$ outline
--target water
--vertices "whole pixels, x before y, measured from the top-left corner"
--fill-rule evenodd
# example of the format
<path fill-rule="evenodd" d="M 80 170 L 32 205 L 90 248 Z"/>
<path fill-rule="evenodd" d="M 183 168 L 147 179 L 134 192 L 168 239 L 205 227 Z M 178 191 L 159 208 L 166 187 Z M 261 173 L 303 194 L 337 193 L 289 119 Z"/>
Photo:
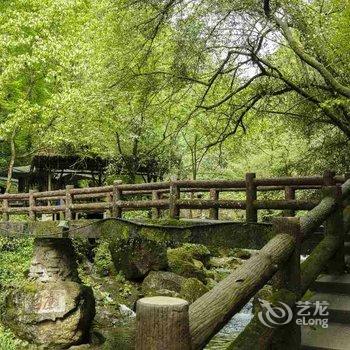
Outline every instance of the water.
<path fill-rule="evenodd" d="M 221 329 L 219 333 L 216 334 L 205 348 L 205 350 L 223 350 L 227 348 L 227 347 L 250 322 L 253 316 L 252 311 L 252 301 L 251 301 L 243 307 L 241 311 L 237 314 Z"/>
<path fill-rule="evenodd" d="M 249 323 L 253 317 L 252 310 L 252 300 L 243 307 L 241 311 L 237 314 L 221 329 L 219 333 L 216 334 L 205 348 L 205 350 L 225 350 L 228 346 Z M 301 255 L 301 263 L 307 259 L 308 255 Z"/>

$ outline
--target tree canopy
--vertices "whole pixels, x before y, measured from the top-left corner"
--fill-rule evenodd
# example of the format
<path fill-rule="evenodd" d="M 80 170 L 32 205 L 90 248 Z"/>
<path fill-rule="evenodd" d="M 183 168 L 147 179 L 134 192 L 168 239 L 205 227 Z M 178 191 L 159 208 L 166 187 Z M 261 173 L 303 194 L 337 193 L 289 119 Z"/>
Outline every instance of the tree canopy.
<path fill-rule="evenodd" d="M 9 170 L 9 178 L 14 164 L 28 164 L 32 156 L 41 151 L 53 151 L 59 154 L 77 154 L 81 156 L 99 156 L 109 160 L 112 175 L 122 168 L 131 182 L 136 181 L 136 173 L 141 167 L 150 169 L 158 176 L 143 178 L 146 182 L 176 175 L 183 178 L 216 177 L 238 177 L 248 170 L 267 175 L 284 175 L 314 173 L 330 167 L 340 172 L 348 170 L 348 142 L 350 135 L 350 83 L 349 79 L 350 63 L 350 5 L 348 0 L 277 1 L 177 0 L 102 0 L 97 2 L 89 0 L 7 0 L 0 3 L 0 135 L 1 167 Z"/>

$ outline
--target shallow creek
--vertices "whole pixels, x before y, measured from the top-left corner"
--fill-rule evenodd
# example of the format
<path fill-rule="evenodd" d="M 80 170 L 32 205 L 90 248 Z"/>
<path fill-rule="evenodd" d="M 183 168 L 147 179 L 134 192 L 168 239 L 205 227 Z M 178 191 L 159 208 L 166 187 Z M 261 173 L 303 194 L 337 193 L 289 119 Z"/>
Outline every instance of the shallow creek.
<path fill-rule="evenodd" d="M 242 310 L 231 319 L 226 326 L 223 327 L 219 333 L 217 333 L 205 348 L 205 350 L 223 350 L 227 348 L 227 347 L 238 335 L 248 324 L 251 320 L 253 316 L 252 313 L 252 305 L 251 301 L 243 307 Z"/>

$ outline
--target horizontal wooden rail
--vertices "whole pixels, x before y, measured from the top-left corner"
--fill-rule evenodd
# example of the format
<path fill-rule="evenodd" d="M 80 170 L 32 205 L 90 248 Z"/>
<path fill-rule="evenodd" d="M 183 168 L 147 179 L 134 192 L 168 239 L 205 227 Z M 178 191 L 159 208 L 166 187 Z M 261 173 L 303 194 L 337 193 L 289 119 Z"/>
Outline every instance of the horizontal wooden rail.
<path fill-rule="evenodd" d="M 298 210 L 310 210 L 317 206 L 319 202 L 320 201 L 312 201 L 292 200 L 257 200 L 253 202 L 255 208 L 260 209 L 270 209 L 281 210 L 285 209 Z"/>
<path fill-rule="evenodd" d="M 191 200 L 192 199 L 185 200 L 187 199 L 176 200 L 177 205 L 181 208 L 196 209 L 208 209 L 212 208 L 233 209 L 245 209 L 246 207 L 246 202 L 244 201 L 230 200 L 199 200 L 195 199 Z"/>
<path fill-rule="evenodd" d="M 113 185 L 88 188 L 72 188 L 68 186 L 65 190 L 11 194 L 0 195 L 1 206 L 0 211 L 6 221 L 11 214 L 28 214 L 31 219 L 35 219 L 40 214 L 64 212 L 68 221 L 72 216 L 72 212 L 106 212 L 120 218 L 123 211 L 136 210 L 153 210 L 153 216 L 158 217 L 162 215 L 162 211 L 169 209 L 169 215 L 173 218 L 179 218 L 181 209 L 210 209 L 210 218 L 219 219 L 219 209 L 227 209 L 246 210 L 246 221 L 256 223 L 258 210 L 266 209 L 275 210 L 284 210 L 284 215 L 293 215 L 296 210 L 311 210 L 310 215 L 304 218 L 303 227 L 304 231 L 313 230 L 329 212 L 329 206 L 334 204 L 331 199 L 325 198 L 316 209 L 317 202 L 310 200 L 300 200 L 295 198 L 295 190 L 302 190 L 319 189 L 328 184 L 344 183 L 345 176 L 336 176 L 329 171 L 323 176 L 264 178 L 256 178 L 254 174 L 248 174 L 245 180 L 178 180 L 167 182 L 136 184 L 122 184 L 119 180 Z M 257 192 L 283 191 L 286 199 L 272 200 L 263 200 L 257 197 Z M 226 198 L 220 198 L 220 192 L 242 192 L 246 192 L 246 200 L 237 200 Z M 190 193 L 192 197 L 194 193 L 207 192 L 204 198 L 188 198 L 186 194 Z"/>

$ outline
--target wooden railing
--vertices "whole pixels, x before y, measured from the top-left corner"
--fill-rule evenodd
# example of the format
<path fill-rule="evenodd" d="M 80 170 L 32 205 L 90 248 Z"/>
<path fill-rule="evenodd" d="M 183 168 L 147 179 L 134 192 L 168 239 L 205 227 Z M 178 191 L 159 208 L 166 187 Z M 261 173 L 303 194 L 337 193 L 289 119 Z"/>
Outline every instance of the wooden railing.
<path fill-rule="evenodd" d="M 7 194 L 0 195 L 0 211 L 5 221 L 9 220 L 10 215 L 17 214 L 27 214 L 31 220 L 35 220 L 40 214 L 49 214 L 60 213 L 68 220 L 74 219 L 74 213 L 83 213 L 94 212 L 106 213 L 106 217 L 114 217 L 121 218 L 124 211 L 145 210 L 152 210 L 152 218 L 159 218 L 164 210 L 168 210 L 170 218 L 176 219 L 180 217 L 180 209 L 210 209 L 210 219 L 219 219 L 219 209 L 245 209 L 247 222 L 256 222 L 258 210 L 265 209 L 284 210 L 286 216 L 293 216 L 295 210 L 310 210 L 317 205 L 318 201 L 296 199 L 296 191 L 318 189 L 330 185 L 342 184 L 347 176 L 337 176 L 328 170 L 323 176 L 303 177 L 257 178 L 254 173 L 247 173 L 245 180 L 199 180 L 195 181 L 183 180 L 165 182 L 138 184 L 124 184 L 119 181 L 110 186 L 86 188 L 74 188 L 68 185 L 65 190 L 60 190 L 41 192 L 30 191 L 29 193 Z M 284 199 L 276 200 L 258 200 L 258 192 L 284 191 Z M 245 192 L 245 200 L 220 199 L 220 194 L 229 192 Z M 209 198 L 193 198 L 196 193 L 209 193 Z"/>
<path fill-rule="evenodd" d="M 327 184 L 323 191 L 324 197 L 319 204 L 302 217 L 277 218 L 274 223 L 275 235 L 263 248 L 212 289 L 190 305 L 170 298 L 150 298 L 142 299 L 137 303 L 136 349 L 151 349 L 193 350 L 202 349 L 215 334 L 269 281 L 274 286 L 271 298 L 274 302 L 282 301 L 295 311 L 295 304 L 305 293 L 321 272 L 325 270 L 338 273 L 344 273 L 344 232 L 349 232 L 349 227 L 345 226 L 344 216 L 349 210 L 343 211 L 350 196 L 350 179 L 341 186 Z M 277 349 L 299 349 L 301 341 L 300 326 L 293 320 L 285 326 L 273 328 L 266 326 L 255 316 L 251 322 L 229 347 L 229 349 L 249 350 L 254 349 L 270 349 L 271 342 L 277 342 Z M 304 262 L 300 265 L 300 248 L 302 241 L 308 238 L 322 222 L 325 222 L 325 236 Z M 145 332 L 149 332 L 149 336 L 144 338 Z"/>

